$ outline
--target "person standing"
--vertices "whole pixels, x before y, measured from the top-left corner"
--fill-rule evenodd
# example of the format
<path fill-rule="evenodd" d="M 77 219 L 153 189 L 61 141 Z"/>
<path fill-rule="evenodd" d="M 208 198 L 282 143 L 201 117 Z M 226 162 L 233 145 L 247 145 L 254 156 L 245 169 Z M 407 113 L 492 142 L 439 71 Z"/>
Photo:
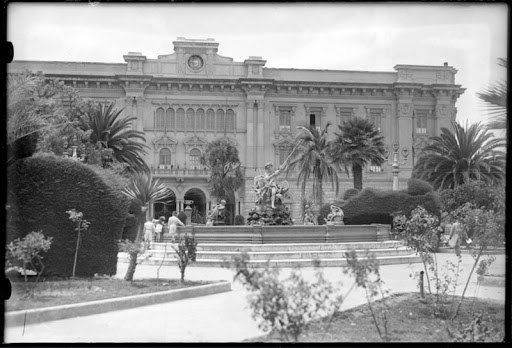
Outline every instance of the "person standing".
<path fill-rule="evenodd" d="M 183 222 L 176 216 L 178 215 L 176 211 L 173 211 L 171 216 L 168 221 L 169 233 L 172 237 L 175 236 L 177 228 L 177 226 L 184 226 Z"/>
<path fill-rule="evenodd" d="M 144 241 L 145 249 L 151 249 L 150 246 L 151 240 L 152 242 L 153 235 L 155 232 L 155 226 L 152 220 L 150 218 L 144 225 L 143 230 L 144 228 Z"/>
<path fill-rule="evenodd" d="M 460 246 L 462 237 L 463 230 L 462 229 L 462 224 L 457 220 L 455 220 L 451 227 L 450 232 L 448 239 L 448 243 L 450 247 L 455 249 L 456 256 L 460 256 L 461 254 Z"/>
<path fill-rule="evenodd" d="M 162 240 L 162 236 L 163 228 L 165 217 L 162 216 L 157 220 L 155 228 L 156 236 L 155 241 L 157 242 L 161 242 Z"/>

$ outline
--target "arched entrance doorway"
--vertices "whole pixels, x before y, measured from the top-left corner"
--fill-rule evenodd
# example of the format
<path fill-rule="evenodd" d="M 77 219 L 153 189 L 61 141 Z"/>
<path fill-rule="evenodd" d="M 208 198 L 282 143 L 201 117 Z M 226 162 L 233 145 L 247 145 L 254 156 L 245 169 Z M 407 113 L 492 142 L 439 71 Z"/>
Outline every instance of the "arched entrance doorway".
<path fill-rule="evenodd" d="M 176 204 L 177 202 L 175 193 L 171 190 L 170 189 L 170 194 L 162 201 L 164 202 L 159 202 L 154 204 L 153 213 L 153 218 L 156 219 L 160 218 L 161 216 L 165 216 L 165 221 L 168 221 L 169 217 L 171 216 L 173 211 L 176 211 Z"/>
<path fill-rule="evenodd" d="M 192 209 L 192 215 L 191 222 L 193 223 L 204 224 L 206 220 L 206 197 L 202 190 L 194 188 L 187 191 L 184 196 L 184 201 L 193 201 L 193 203 L 189 205 Z"/>

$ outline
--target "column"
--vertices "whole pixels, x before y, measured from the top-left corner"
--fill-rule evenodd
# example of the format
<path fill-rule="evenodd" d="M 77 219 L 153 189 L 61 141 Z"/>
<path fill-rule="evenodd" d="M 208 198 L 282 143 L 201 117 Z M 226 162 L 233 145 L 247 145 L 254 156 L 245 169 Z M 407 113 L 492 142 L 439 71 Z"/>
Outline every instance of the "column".
<path fill-rule="evenodd" d="M 258 104 L 257 115 L 257 128 L 256 145 L 256 149 L 257 167 L 262 169 L 265 165 L 265 157 L 264 130 L 264 105 L 263 101 L 258 101 L 257 106 Z"/>
<path fill-rule="evenodd" d="M 408 148 L 410 154 L 412 152 L 413 138 L 412 140 L 413 124 L 413 116 L 414 106 L 412 102 L 413 89 L 409 90 L 401 90 L 398 96 L 397 108 L 398 124 L 398 130 L 396 139 L 399 143 L 398 156 L 400 162 L 404 160 L 402 157 L 402 148 Z M 412 156 L 408 156 L 405 164 L 400 165 L 400 171 L 399 178 L 409 178 L 411 174 L 413 166 L 412 163 Z"/>
<path fill-rule="evenodd" d="M 246 102 L 247 108 L 247 119 L 246 148 L 246 168 L 255 168 L 256 165 L 255 158 L 254 131 L 254 102 L 255 101 L 251 100 Z"/>
<path fill-rule="evenodd" d="M 445 92 L 443 91 L 438 91 L 436 94 L 436 103 L 434 119 L 435 119 L 435 123 L 436 135 L 439 135 L 441 132 L 441 128 L 446 128 L 452 130 L 451 122 L 455 120 L 455 111 L 454 102 L 452 102 L 452 97 L 450 91 Z"/>

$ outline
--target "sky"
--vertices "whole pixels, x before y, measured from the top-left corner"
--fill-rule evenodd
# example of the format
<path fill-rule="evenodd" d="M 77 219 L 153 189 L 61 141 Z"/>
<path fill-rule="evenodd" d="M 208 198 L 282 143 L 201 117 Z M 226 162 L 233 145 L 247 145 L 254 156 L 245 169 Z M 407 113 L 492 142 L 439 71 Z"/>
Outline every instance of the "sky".
<path fill-rule="evenodd" d="M 194 39 L 214 38 L 220 44 L 218 54 L 241 62 L 251 56 L 260 56 L 267 60 L 266 67 L 281 68 L 375 71 L 396 71 L 392 68 L 398 64 L 441 66 L 445 61 L 459 71 L 454 81 L 467 90 L 457 101 L 457 121 L 473 123 L 488 120 L 484 104 L 476 97 L 476 93 L 497 81 L 506 79 L 506 70 L 497 64 L 497 58 L 507 58 L 508 26 L 508 8 L 506 4 L 481 3 L 360 3 L 265 3 L 248 5 L 243 3 L 133 4 L 106 4 L 94 2 L 90 3 L 10 3 L 7 9 L 7 40 L 14 44 L 14 60 L 31 60 L 124 63 L 123 55 L 133 51 L 142 53 L 149 59 L 156 59 L 158 55 L 174 53 L 172 42 L 179 37 Z"/>

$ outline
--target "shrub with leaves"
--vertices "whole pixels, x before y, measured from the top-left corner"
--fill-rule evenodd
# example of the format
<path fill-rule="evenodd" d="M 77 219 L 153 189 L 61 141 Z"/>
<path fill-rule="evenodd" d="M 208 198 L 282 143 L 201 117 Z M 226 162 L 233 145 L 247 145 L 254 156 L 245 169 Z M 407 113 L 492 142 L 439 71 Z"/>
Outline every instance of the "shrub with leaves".
<path fill-rule="evenodd" d="M 194 237 L 187 234 L 181 238 L 177 242 L 177 246 L 171 245 L 176 254 L 178 266 L 180 270 L 181 276 L 181 283 L 184 283 L 184 279 L 186 267 L 191 263 L 196 261 L 197 242 Z"/>
<path fill-rule="evenodd" d="M 310 283 L 305 280 L 297 269 L 293 270 L 288 278 L 281 280 L 279 276 L 279 268 L 266 268 L 262 270 L 253 270 L 248 268 L 249 255 L 245 253 L 235 258 L 236 273 L 234 279 L 239 279 L 250 294 L 248 298 L 253 318 L 259 321 L 259 328 L 266 332 L 276 333 L 289 342 L 291 337 L 296 343 L 300 336 L 308 327 L 312 321 L 324 317 L 333 315 L 342 303 L 342 297 L 336 294 L 335 290 L 331 283 L 325 279 L 319 268 L 316 273 L 316 280 Z"/>
<path fill-rule="evenodd" d="M 364 288 L 367 301 L 375 326 L 379 335 L 383 341 L 389 341 L 388 326 L 388 310 L 389 308 L 385 300 L 389 291 L 383 289 L 383 282 L 380 276 L 379 265 L 374 254 L 367 251 L 365 257 L 362 259 L 358 259 L 356 251 L 352 250 L 346 253 L 347 263 L 347 267 L 343 269 L 345 274 L 350 274 L 355 278 L 355 282 L 358 287 Z M 384 307 L 380 317 L 372 303 L 379 294 L 382 299 L 382 303 Z"/>
<path fill-rule="evenodd" d="M 489 247 L 503 247 L 505 240 L 505 211 L 496 211 L 477 208 L 471 203 L 467 203 L 452 213 L 452 215 L 458 218 L 464 230 L 464 234 L 472 238 L 474 247 L 472 248 L 471 255 L 475 261 L 473 265 L 465 285 L 460 301 L 454 314 L 452 320 L 456 318 L 462 304 L 463 299 L 471 278 L 477 266 L 479 274 L 484 274 L 486 269 L 489 267 L 493 260 L 492 256 L 488 255 L 487 260 L 481 260 Z"/>
<path fill-rule="evenodd" d="M 455 342 L 502 342 L 504 337 L 504 332 L 502 332 L 496 328 L 493 328 L 493 318 L 488 314 L 481 311 L 473 312 L 473 319 L 468 323 L 459 323 L 459 325 L 454 332 L 449 332 L 454 339 Z"/>
<path fill-rule="evenodd" d="M 31 298 L 37 282 L 45 267 L 42 260 L 41 252 L 45 252 L 50 249 L 52 241 L 52 237 L 45 237 L 42 231 L 35 232 L 33 231 L 20 240 L 19 238 L 13 241 L 7 245 L 7 250 L 6 255 L 8 263 L 21 268 L 24 276 L 26 296 Z M 32 287 L 29 286 L 27 275 L 28 268 L 38 273 L 38 275 Z"/>
<path fill-rule="evenodd" d="M 407 218 L 402 215 L 395 216 L 394 220 L 401 222 L 394 227 L 399 231 L 407 246 L 413 248 L 420 256 L 423 264 L 429 292 L 432 293 L 429 271 L 437 272 L 437 261 L 434 254 L 439 245 L 439 235 L 443 232 L 439 220 L 437 216 L 431 214 L 422 207 L 420 205 L 411 212 L 411 217 Z M 436 279 L 440 279 L 436 274 Z"/>
<path fill-rule="evenodd" d="M 242 215 L 238 214 L 240 215 L 236 215 L 234 219 L 234 225 L 236 225 L 240 226 L 245 225 L 245 219 Z"/>

